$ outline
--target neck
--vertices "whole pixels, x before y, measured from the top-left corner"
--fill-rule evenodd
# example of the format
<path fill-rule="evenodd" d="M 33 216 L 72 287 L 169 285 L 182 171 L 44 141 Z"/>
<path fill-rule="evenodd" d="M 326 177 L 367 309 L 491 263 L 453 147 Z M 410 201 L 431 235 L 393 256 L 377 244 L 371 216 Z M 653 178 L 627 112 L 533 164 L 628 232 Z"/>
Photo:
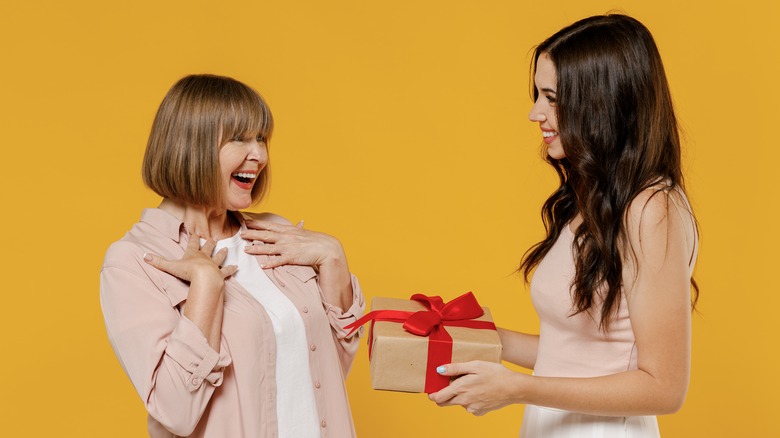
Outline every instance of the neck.
<path fill-rule="evenodd" d="M 195 234 L 202 238 L 207 239 L 219 240 L 227 238 L 233 235 L 238 231 L 239 225 L 227 210 L 208 207 L 190 205 L 166 198 L 160 203 L 159 208 L 173 215 L 183 221 L 186 229 L 189 233 Z"/>

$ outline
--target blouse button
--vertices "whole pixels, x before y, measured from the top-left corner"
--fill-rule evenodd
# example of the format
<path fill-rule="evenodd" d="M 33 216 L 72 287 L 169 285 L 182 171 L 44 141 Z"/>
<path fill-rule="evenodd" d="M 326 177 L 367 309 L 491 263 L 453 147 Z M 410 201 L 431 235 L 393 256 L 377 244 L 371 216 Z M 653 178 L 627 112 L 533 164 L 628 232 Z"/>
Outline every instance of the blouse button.
<path fill-rule="evenodd" d="M 311 344 L 310 346 L 310 350 L 313 351 L 317 350 L 316 349 L 316 345 L 315 344 Z"/>
<path fill-rule="evenodd" d="M 192 384 L 193 386 L 197 386 L 199 383 L 199 379 L 197 378 L 193 378 L 192 380 Z"/>
<path fill-rule="evenodd" d="M 304 314 L 305 313 L 308 313 L 308 307 L 304 306 L 302 310 Z"/>
<path fill-rule="evenodd" d="M 318 380 L 317 383 L 316 381 L 314 385 L 315 387 L 315 388 L 319 389 L 321 386 L 320 382 Z"/>
<path fill-rule="evenodd" d="M 324 420 L 322 420 L 321 423 L 321 427 L 325 428 L 327 425 L 326 421 Z"/>

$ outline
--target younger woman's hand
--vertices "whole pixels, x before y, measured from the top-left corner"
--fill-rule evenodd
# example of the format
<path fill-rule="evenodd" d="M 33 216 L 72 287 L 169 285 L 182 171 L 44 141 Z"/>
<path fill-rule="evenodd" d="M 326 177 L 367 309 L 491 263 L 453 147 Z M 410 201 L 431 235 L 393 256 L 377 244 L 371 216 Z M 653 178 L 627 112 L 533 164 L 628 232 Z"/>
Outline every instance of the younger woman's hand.
<path fill-rule="evenodd" d="M 236 265 L 222 266 L 227 255 L 226 247 L 212 255 L 217 243 L 209 238 L 201 247 L 199 235 L 190 235 L 189 241 L 181 260 L 169 260 L 158 255 L 150 253 L 144 254 L 144 260 L 149 264 L 160 270 L 172 275 L 182 280 L 190 282 L 197 279 L 208 280 L 218 283 L 236 272 Z"/>
<path fill-rule="evenodd" d="M 271 268 L 287 264 L 309 266 L 317 270 L 330 263 L 344 263 L 346 257 L 341 243 L 334 237 L 324 233 L 304 229 L 302 221 L 296 226 L 261 220 L 247 220 L 246 225 L 249 229 L 242 233 L 242 238 L 255 242 L 246 247 L 246 253 L 254 255 L 265 255 L 274 256 L 264 263 L 263 268 Z"/>
<path fill-rule="evenodd" d="M 451 382 L 449 386 L 435 393 L 429 394 L 429 399 L 441 406 L 461 405 L 470 413 L 479 416 L 511 404 L 520 402 L 519 398 L 522 380 L 528 376 L 512 371 L 500 364 L 482 361 L 473 361 L 471 362 L 449 364 L 439 367 L 440 375 L 451 376 L 461 376 Z"/>

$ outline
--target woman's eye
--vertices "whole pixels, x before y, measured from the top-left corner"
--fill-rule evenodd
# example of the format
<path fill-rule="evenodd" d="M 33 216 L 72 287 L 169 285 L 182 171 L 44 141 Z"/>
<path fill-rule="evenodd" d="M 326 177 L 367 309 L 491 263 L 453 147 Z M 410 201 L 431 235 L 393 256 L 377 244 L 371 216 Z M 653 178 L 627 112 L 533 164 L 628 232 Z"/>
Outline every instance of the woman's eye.
<path fill-rule="evenodd" d="M 551 103 L 551 104 L 556 102 L 556 101 L 555 97 L 550 95 L 546 95 L 547 100 Z"/>
<path fill-rule="evenodd" d="M 259 143 L 265 143 L 266 141 L 265 137 L 263 135 L 259 135 L 256 137 L 256 141 Z"/>

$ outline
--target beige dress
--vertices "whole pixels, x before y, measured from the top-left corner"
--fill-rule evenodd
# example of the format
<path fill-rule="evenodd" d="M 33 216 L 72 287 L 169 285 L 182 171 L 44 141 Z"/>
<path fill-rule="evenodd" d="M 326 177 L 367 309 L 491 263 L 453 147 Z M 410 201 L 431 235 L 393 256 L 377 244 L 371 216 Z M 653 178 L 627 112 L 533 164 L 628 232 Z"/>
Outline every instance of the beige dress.
<path fill-rule="evenodd" d="M 608 333 L 599 329 L 598 322 L 592 315 L 600 315 L 601 307 L 597 305 L 590 311 L 571 316 L 573 305 L 570 289 L 575 273 L 575 265 L 573 253 L 574 233 L 567 225 L 553 246 L 538 266 L 531 281 L 531 298 L 540 319 L 540 334 L 537 358 L 534 369 L 534 376 L 561 377 L 596 377 L 637 369 L 637 349 L 625 295 L 621 296 L 619 311 L 612 321 Z M 521 438 L 577 438 L 591 437 L 606 438 L 619 437 L 650 438 L 660 436 L 656 416 L 613 417 L 589 415 L 538 406 L 527 405 L 520 434 Z M 695 262 L 695 254 L 691 262 Z"/>

